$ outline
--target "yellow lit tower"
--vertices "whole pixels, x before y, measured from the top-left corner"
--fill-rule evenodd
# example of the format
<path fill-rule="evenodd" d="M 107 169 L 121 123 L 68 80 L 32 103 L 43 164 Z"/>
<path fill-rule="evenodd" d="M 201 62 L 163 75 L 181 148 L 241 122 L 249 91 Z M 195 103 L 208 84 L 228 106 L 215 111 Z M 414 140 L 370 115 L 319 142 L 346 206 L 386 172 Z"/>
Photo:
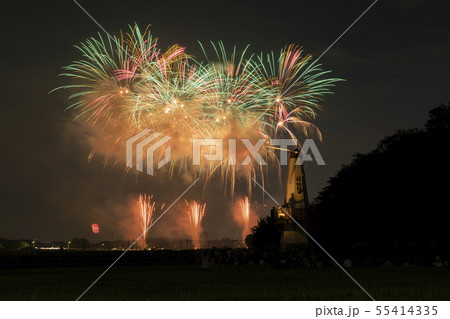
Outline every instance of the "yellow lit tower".
<path fill-rule="evenodd" d="M 289 216 L 292 216 L 298 223 L 304 227 L 306 222 L 308 207 L 308 200 L 304 169 L 299 160 L 300 151 L 296 149 L 292 151 L 291 150 L 289 156 L 286 182 L 285 203 L 280 207 L 274 207 L 272 210 L 272 217 L 275 223 L 280 227 L 281 235 L 281 245 L 298 244 L 307 244 L 307 237 Z"/>
<path fill-rule="evenodd" d="M 307 192 L 305 179 L 304 168 L 300 164 L 296 165 L 300 151 L 296 149 L 296 150 L 290 152 L 288 165 L 288 169 L 286 183 L 286 189 L 285 204 L 289 204 L 292 213 L 291 216 L 296 219 L 304 220 L 306 216 L 306 211 L 308 204 Z"/>

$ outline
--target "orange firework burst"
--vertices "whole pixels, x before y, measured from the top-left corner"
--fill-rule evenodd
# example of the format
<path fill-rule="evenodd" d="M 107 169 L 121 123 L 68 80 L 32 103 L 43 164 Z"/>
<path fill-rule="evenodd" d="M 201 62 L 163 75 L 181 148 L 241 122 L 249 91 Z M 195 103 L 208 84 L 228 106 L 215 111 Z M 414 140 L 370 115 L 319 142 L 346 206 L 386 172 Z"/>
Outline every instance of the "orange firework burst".
<path fill-rule="evenodd" d="M 189 217 L 191 229 L 190 234 L 191 238 L 194 242 L 195 248 L 199 248 L 201 246 L 199 245 L 201 230 L 202 230 L 201 225 L 204 216 L 206 211 L 206 204 L 201 204 L 200 202 L 194 201 L 189 202 L 185 201 L 188 207 L 187 212 Z"/>
<path fill-rule="evenodd" d="M 150 196 L 145 194 L 140 194 L 138 198 L 137 203 L 136 215 L 138 216 L 141 228 L 143 235 L 143 240 L 144 242 L 143 247 L 145 248 L 147 245 L 147 230 L 151 224 L 153 218 L 153 214 L 155 210 L 155 202 L 152 201 L 153 195 Z"/>

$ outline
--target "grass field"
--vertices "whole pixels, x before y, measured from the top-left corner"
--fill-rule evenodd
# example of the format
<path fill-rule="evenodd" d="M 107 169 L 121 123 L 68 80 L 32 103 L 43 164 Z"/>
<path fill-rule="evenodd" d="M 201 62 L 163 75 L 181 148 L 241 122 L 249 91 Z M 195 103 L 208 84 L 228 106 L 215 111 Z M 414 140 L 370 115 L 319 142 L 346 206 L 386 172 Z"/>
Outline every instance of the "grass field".
<path fill-rule="evenodd" d="M 131 266 L 121 265 L 114 266 L 81 300 L 368 300 L 367 296 L 337 267 L 312 268 L 294 267 L 280 269 L 270 266 L 236 265 L 217 265 L 215 270 L 201 270 L 199 264 L 187 264 L 183 265 L 135 265 Z M 75 300 L 106 268 L 105 266 L 73 267 L 60 267 L 29 268 L 17 269 L 0 269 L 0 300 Z M 376 300 L 450 300 L 450 268 L 402 267 L 395 267 L 381 268 L 350 268 L 350 272 Z"/>

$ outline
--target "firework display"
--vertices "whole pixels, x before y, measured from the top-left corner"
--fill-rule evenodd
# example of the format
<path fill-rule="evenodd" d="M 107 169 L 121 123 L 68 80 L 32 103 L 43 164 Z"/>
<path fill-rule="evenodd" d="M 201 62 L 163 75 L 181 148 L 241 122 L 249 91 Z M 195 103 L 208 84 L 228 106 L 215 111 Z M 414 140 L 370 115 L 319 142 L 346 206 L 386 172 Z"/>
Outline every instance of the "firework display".
<path fill-rule="evenodd" d="M 249 223 L 250 219 L 250 205 L 249 198 L 246 196 L 240 200 L 239 203 L 241 214 L 242 214 L 243 226 L 242 237 L 244 241 L 246 236 L 250 233 Z"/>
<path fill-rule="evenodd" d="M 236 159 L 232 160 L 226 155 L 222 161 L 204 161 L 198 166 L 192 166 L 192 139 L 249 139 L 253 146 L 259 138 L 267 140 L 260 152 L 266 162 L 278 163 L 269 140 L 283 136 L 297 140 L 300 131 L 306 134 L 321 133 L 309 121 L 314 118 L 324 95 L 330 93 L 330 89 L 338 79 L 326 77 L 329 72 L 322 70 L 321 65 L 314 62 L 311 55 L 304 55 L 301 47 L 293 45 L 285 47 L 279 54 L 272 53 L 250 54 L 248 47 L 241 50 L 235 47 L 228 51 L 221 42 L 205 46 L 200 44 L 204 57 L 203 62 L 187 54 L 184 47 L 175 44 L 166 51 L 162 51 L 148 29 L 144 33 L 134 24 L 127 33 L 122 32 L 120 37 L 93 37 L 76 46 L 82 54 L 82 58 L 65 67 L 63 75 L 72 79 L 71 83 L 59 88 L 73 91 L 69 98 L 75 102 L 68 108 L 78 110 L 77 117 L 81 118 L 87 125 L 98 128 L 110 142 L 107 151 L 108 157 L 122 148 L 126 140 L 143 129 L 148 129 L 171 137 L 171 162 L 169 173 L 172 177 L 175 168 L 207 177 L 218 171 L 233 191 L 237 175 L 245 176 L 249 186 L 252 177 L 263 170 L 262 164 L 252 159 L 249 165 L 241 165 L 248 154 L 247 148 L 237 145 Z M 162 147 L 154 156 L 163 157 L 166 150 Z M 228 143 L 224 141 L 224 154 L 228 149 Z M 203 152 L 210 152 L 206 146 Z"/>
<path fill-rule="evenodd" d="M 145 194 L 140 194 L 137 200 L 137 205 L 136 214 L 139 220 L 140 226 L 143 236 L 143 247 L 145 248 L 147 245 L 147 230 L 151 224 L 153 219 L 153 215 L 155 211 L 155 204 L 157 204 L 153 201 L 153 196 L 149 196 Z"/>
<path fill-rule="evenodd" d="M 201 229 L 201 224 L 206 211 L 206 204 L 202 204 L 196 201 L 186 202 L 187 208 L 187 213 L 189 217 L 190 225 L 190 235 L 193 242 L 195 248 L 200 248 L 200 238 L 202 227 Z"/>

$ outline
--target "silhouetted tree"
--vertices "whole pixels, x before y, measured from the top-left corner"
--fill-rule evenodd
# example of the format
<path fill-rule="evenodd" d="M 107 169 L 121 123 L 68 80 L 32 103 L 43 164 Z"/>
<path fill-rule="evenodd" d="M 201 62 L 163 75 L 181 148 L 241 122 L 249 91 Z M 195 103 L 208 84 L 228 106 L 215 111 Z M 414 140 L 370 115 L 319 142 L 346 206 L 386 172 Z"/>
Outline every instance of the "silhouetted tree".
<path fill-rule="evenodd" d="M 440 105 L 440 106 L 433 109 L 429 112 L 429 119 L 425 125 L 426 129 L 430 132 L 441 131 L 449 130 L 450 126 L 450 101 L 448 107 L 443 104 Z"/>
<path fill-rule="evenodd" d="M 346 247 L 363 242 L 399 242 L 408 241 L 423 242 L 433 240 L 450 240 L 448 210 L 448 190 L 450 157 L 447 151 L 450 140 L 449 130 L 450 118 L 450 103 L 447 107 L 442 105 L 430 111 L 426 129 L 399 130 L 393 135 L 384 138 L 373 151 L 366 154 L 356 154 L 350 164 L 343 166 L 335 176 L 329 179 L 328 184 L 320 193 L 313 204 L 313 227 L 316 237 L 327 243 L 328 247 Z"/>
<path fill-rule="evenodd" d="M 258 224 L 251 229 L 252 233 L 247 236 L 245 240 L 246 245 L 250 248 L 256 250 L 264 251 L 273 250 L 278 250 L 280 243 L 280 233 L 278 229 L 269 216 L 258 219 Z"/>

